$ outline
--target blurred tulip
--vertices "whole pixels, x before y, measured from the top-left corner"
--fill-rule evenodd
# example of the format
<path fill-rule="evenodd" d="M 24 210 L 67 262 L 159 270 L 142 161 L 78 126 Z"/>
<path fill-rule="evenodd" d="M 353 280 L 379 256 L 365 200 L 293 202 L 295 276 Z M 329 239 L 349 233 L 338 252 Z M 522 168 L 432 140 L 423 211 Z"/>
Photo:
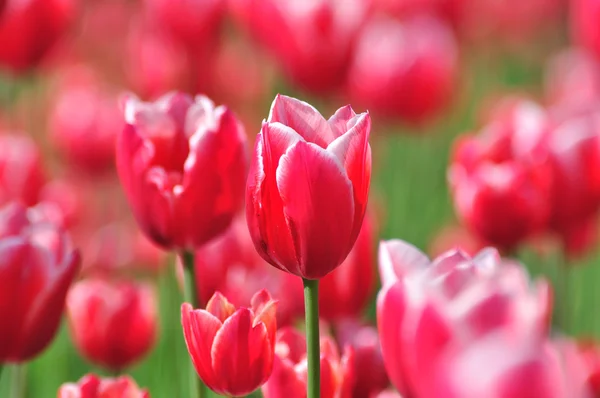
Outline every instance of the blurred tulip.
<path fill-rule="evenodd" d="M 379 339 L 378 331 L 375 327 L 368 325 L 364 325 L 355 320 L 346 320 L 336 324 L 336 334 L 340 346 L 349 346 L 353 348 L 355 357 L 354 364 L 355 383 L 353 387 L 351 397 L 356 398 L 361 398 L 370 397 L 382 391 L 389 385 L 389 381 L 383 361 Z"/>
<path fill-rule="evenodd" d="M 223 296 L 217 292 L 207 304 L 206 310 L 194 310 L 189 303 L 182 304 L 182 324 L 187 348 L 197 372 L 204 383 L 215 392 L 229 396 L 245 396 L 258 388 L 268 380 L 272 370 L 277 326 L 275 317 L 277 304 L 266 290 L 261 290 L 251 299 L 251 308 L 236 308 Z"/>
<path fill-rule="evenodd" d="M 372 398 L 402 398 L 402 396 L 396 391 L 389 389 L 391 390 L 386 390 L 382 391 L 377 394 L 373 395 Z"/>
<path fill-rule="evenodd" d="M 122 116 L 117 105 L 116 97 L 109 94 L 92 71 L 82 66 L 70 68 L 65 74 L 60 85 L 55 94 L 49 122 L 53 142 L 73 165 L 91 173 L 101 173 L 114 166 L 115 148 L 116 137 L 122 126 Z M 72 111 L 77 108 L 77 112 Z"/>
<path fill-rule="evenodd" d="M 247 169 L 246 138 L 243 128 L 232 112 L 225 106 L 215 107 L 213 102 L 204 96 L 192 97 L 178 93 L 170 93 L 153 103 L 144 103 L 135 98 L 129 98 L 124 102 L 126 125 L 117 142 L 117 167 L 120 179 L 133 212 L 143 231 L 157 244 L 165 248 L 183 250 L 191 250 L 205 243 L 226 230 L 243 200 L 243 183 Z"/>
<path fill-rule="evenodd" d="M 585 380 L 591 392 L 593 397 L 600 397 L 600 348 L 592 342 L 580 342 L 577 347 L 577 355 L 582 362 L 585 369 Z"/>
<path fill-rule="evenodd" d="M 4 66 L 14 72 L 23 72 L 37 65 L 68 28 L 69 23 L 74 18 L 76 1 L 72 0 L 7 0 L 6 8 L 0 19 L 0 66 Z"/>
<path fill-rule="evenodd" d="M 368 15 L 368 2 L 361 0 L 317 0 L 313 1 L 297 0 L 284 1 L 268 0 L 232 0 L 235 12 L 254 35 L 275 57 L 286 75 L 291 81 L 306 90 L 317 93 L 327 92 L 337 88 L 343 83 L 351 57 L 355 40 Z"/>
<path fill-rule="evenodd" d="M 129 376 L 121 376 L 117 378 L 100 378 L 93 374 L 88 374 L 80 379 L 77 383 L 66 383 L 61 386 L 58 392 L 58 398 L 150 398 L 149 393 L 145 390 L 139 388 L 135 382 Z"/>
<path fill-rule="evenodd" d="M 376 9 L 402 20 L 415 15 L 436 15 L 445 10 L 446 7 L 449 0 L 371 0 L 371 1 Z"/>
<path fill-rule="evenodd" d="M 347 257 L 341 265 L 322 279 L 319 288 L 319 314 L 323 319 L 332 320 L 347 317 L 359 317 L 366 307 L 375 288 L 375 278 L 374 227 L 373 222 L 367 213 L 355 244 Z"/>
<path fill-rule="evenodd" d="M 460 250 L 468 255 L 473 256 L 486 246 L 475 236 L 463 227 L 451 225 L 448 225 L 441 228 L 430 243 L 428 250 L 428 252 L 432 257 L 436 257 L 450 250 Z"/>
<path fill-rule="evenodd" d="M 352 100 L 374 112 L 390 118 L 398 118 L 413 123 L 422 123 L 439 113 L 448 104 L 453 92 L 458 70 L 458 49 L 451 30 L 442 21 L 429 17 L 418 17 L 401 23 L 390 19 L 374 19 L 364 30 L 359 41 L 348 77 L 347 89 Z"/>
<path fill-rule="evenodd" d="M 307 373 L 306 344 L 304 336 L 293 328 L 289 327 L 280 330 L 277 337 L 277 343 L 275 347 L 275 357 L 272 375 L 261 389 L 264 398 L 306 398 Z M 352 348 L 346 347 L 341 358 L 332 338 L 322 336 L 320 344 L 321 349 L 320 360 L 320 398 L 351 398 L 355 380 L 354 367 L 354 352 Z"/>
<path fill-rule="evenodd" d="M 0 179 L 0 205 L 3 205 L 13 200 L 18 200 L 30 206 L 38 203 L 40 191 L 45 183 L 45 177 L 44 168 L 41 155 L 33 140 L 24 135 L 10 134 L 0 134 Z"/>
<path fill-rule="evenodd" d="M 257 250 L 264 259 L 277 268 L 308 279 L 322 278 L 341 264 L 352 248 L 360 231 L 367 204 L 371 173 L 371 150 L 368 142 L 371 121 L 368 113 L 356 114 L 349 105 L 341 108 L 328 120 L 324 119 L 315 108 L 307 103 L 278 94 L 272 105 L 270 114 L 257 138 L 246 193 L 246 214 L 251 235 Z"/>
<path fill-rule="evenodd" d="M 570 0 L 570 16 L 571 30 L 574 41 L 581 45 L 600 58 L 600 0 Z"/>
<path fill-rule="evenodd" d="M 85 202 L 83 193 L 81 191 L 81 187 L 76 184 L 72 181 L 65 179 L 54 179 L 45 184 L 39 194 L 40 202 L 45 203 L 53 203 L 59 210 L 61 218 L 61 225 L 67 228 L 71 227 L 79 222 L 83 218 L 89 204 Z"/>
<path fill-rule="evenodd" d="M 472 258 L 459 251 L 450 251 L 432 261 L 414 247 L 401 240 L 381 242 L 379 254 L 380 274 L 383 286 L 377 298 L 377 317 L 384 362 L 392 383 L 402 393 L 412 396 L 424 396 L 431 386 L 430 377 L 439 365 L 442 356 L 454 349 L 466 350 L 476 341 L 498 333 L 507 333 L 516 341 L 524 341 L 531 338 L 541 340 L 546 336 L 551 311 L 550 288 L 545 282 L 538 282 L 531 287 L 526 272 L 519 264 L 502 261 L 495 249 L 485 249 Z M 454 396 L 441 394 L 432 396 Z"/>
<path fill-rule="evenodd" d="M 81 355 L 91 362 L 112 370 L 122 370 L 137 361 L 147 354 L 154 344 L 157 325 L 156 305 L 154 291 L 149 285 L 127 281 L 111 282 L 101 279 L 89 279 L 76 283 L 68 294 L 67 307 L 72 338 Z"/>
<path fill-rule="evenodd" d="M 551 171 L 544 161 L 541 139 L 548 131 L 550 127 L 549 120 L 543 109 L 528 101 L 517 101 L 496 114 L 494 119 L 487 124 L 479 136 L 462 138 L 457 141 L 451 166 L 448 174 L 457 213 L 473 233 L 481 239 L 507 251 L 513 250 L 519 243 L 543 230 L 546 226 L 550 210 L 549 201 L 551 189 Z"/>
<path fill-rule="evenodd" d="M 17 202 L 0 209 L 0 318 L 6 320 L 4 325 L 0 330 L 0 363 L 28 361 L 41 353 L 52 341 L 58 329 L 63 311 L 67 291 L 79 268 L 80 260 L 79 253 L 73 249 L 70 239 L 64 231 L 47 221 L 38 209 L 28 209 Z"/>

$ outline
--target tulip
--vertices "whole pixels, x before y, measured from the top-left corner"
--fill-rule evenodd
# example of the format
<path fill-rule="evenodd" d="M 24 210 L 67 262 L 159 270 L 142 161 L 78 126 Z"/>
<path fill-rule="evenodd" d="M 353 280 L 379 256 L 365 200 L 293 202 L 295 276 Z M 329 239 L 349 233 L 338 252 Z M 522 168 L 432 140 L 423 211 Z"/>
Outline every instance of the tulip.
<path fill-rule="evenodd" d="M 275 345 L 276 323 L 275 313 L 277 305 L 266 290 L 261 290 L 251 299 L 251 308 L 235 308 L 227 299 L 218 292 L 213 296 L 206 306 L 206 310 L 195 309 L 188 303 L 182 304 L 182 323 L 185 341 L 194 366 L 200 378 L 212 391 L 229 396 L 245 396 L 258 388 L 268 380 L 272 370 Z"/>
<path fill-rule="evenodd" d="M 7 320 L 0 330 L 0 363 L 28 361 L 40 354 L 52 341 L 58 329 L 63 311 L 67 291 L 79 268 L 80 260 L 79 254 L 72 246 L 70 239 L 62 229 L 50 223 L 38 209 L 28 209 L 16 202 L 0 209 L 0 318 Z"/>
<path fill-rule="evenodd" d="M 0 173 L 0 206 L 14 200 L 18 200 L 30 206 L 38 203 L 40 192 L 45 183 L 44 171 L 41 154 L 33 141 L 28 137 L 24 135 L 10 134 L 0 134 Z"/>
<path fill-rule="evenodd" d="M 75 13 L 75 0 L 32 0 L 28 1 L 14 0 L 7 0 L 6 8 L 0 19 L 0 66 L 4 66 L 14 72 L 23 72 L 37 65 L 61 37 L 66 30 Z"/>
<path fill-rule="evenodd" d="M 274 364 L 273 373 L 267 382 L 263 386 L 261 390 L 264 398 L 306 398 L 307 371 L 306 342 L 302 334 L 290 327 L 279 330 L 275 350 L 276 354 Z M 320 398 L 351 398 L 355 379 L 354 368 L 354 352 L 351 347 L 346 347 L 341 358 L 335 344 L 331 338 L 324 336 L 321 340 L 320 362 L 321 378 Z"/>
<path fill-rule="evenodd" d="M 543 281 L 530 286 L 525 270 L 519 264 L 502 261 L 495 249 L 485 249 L 472 258 L 460 251 L 450 251 L 431 261 L 416 248 L 400 240 L 381 242 L 379 254 L 380 274 L 383 286 L 377 298 L 377 318 L 384 363 L 391 381 L 401 393 L 411 396 L 424 396 L 431 384 L 429 377 L 440 365 L 441 358 L 454 349 L 466 350 L 477 340 L 500 333 L 506 333 L 519 342 L 534 338 L 540 341 L 546 336 L 551 311 L 549 286 Z"/>
<path fill-rule="evenodd" d="M 230 110 L 224 106 L 215 107 L 207 97 L 199 96 L 195 99 L 184 94 L 170 93 L 153 103 L 144 103 L 133 97 L 127 98 L 124 105 L 126 125 L 117 141 L 117 170 L 128 200 L 139 225 L 149 238 L 164 248 L 190 251 L 225 231 L 243 200 L 243 183 L 247 169 L 246 140 L 243 128 Z"/>
<path fill-rule="evenodd" d="M 133 379 L 127 376 L 121 376 L 117 378 L 100 378 L 93 374 L 88 374 L 83 377 L 76 383 L 66 383 L 61 386 L 58 392 L 58 398 L 150 398 L 148 391 L 139 388 Z"/>
<path fill-rule="evenodd" d="M 370 117 L 368 113 L 356 115 L 349 105 L 339 109 L 329 120 L 325 120 L 316 109 L 306 103 L 286 96 L 278 95 L 272 105 L 270 114 L 257 138 L 246 194 L 246 214 L 251 235 L 257 250 L 263 258 L 275 267 L 306 279 L 322 278 L 342 263 L 350 251 L 359 233 L 366 208 L 371 173 L 371 152 L 368 140 L 370 129 Z"/>
<path fill-rule="evenodd" d="M 585 371 L 584 373 L 585 381 L 594 397 L 600 396 L 600 348 L 591 342 L 581 342 L 576 346 L 577 351 L 576 352 L 577 356 L 584 366 Z"/>
<path fill-rule="evenodd" d="M 458 48 L 450 28 L 441 21 L 430 17 L 417 17 L 401 23 L 391 19 L 375 19 L 366 27 L 361 35 L 349 72 L 347 90 L 352 100 L 387 118 L 396 118 L 415 124 L 426 122 L 446 107 L 453 94 L 458 70 Z"/>
<path fill-rule="evenodd" d="M 590 51 L 598 57 L 600 57 L 600 26 L 598 22 L 600 19 L 600 0 L 573 0 L 569 2 L 570 6 L 570 13 L 571 31 L 574 41 Z"/>
<path fill-rule="evenodd" d="M 517 101 L 498 111 L 479 136 L 461 138 L 455 145 L 454 156 L 449 172 L 449 180 L 457 213 L 471 231 L 482 240 L 509 252 L 517 247 L 519 243 L 539 233 L 546 227 L 550 211 L 549 199 L 551 191 L 551 172 L 545 161 L 540 137 L 544 136 L 550 128 L 550 123 L 544 111 L 533 103 L 526 101 Z"/>
<path fill-rule="evenodd" d="M 111 282 L 101 279 L 89 279 L 76 283 L 69 293 L 67 300 L 67 310 L 72 338 L 78 350 L 85 358 L 91 362 L 113 370 L 121 370 L 142 358 L 152 347 L 155 340 L 157 323 L 156 304 L 153 290 L 150 286 L 143 284 L 136 284 L 127 281 L 117 282 Z"/>
<path fill-rule="evenodd" d="M 122 126 L 122 117 L 119 112 L 116 101 L 100 83 L 92 71 L 82 67 L 74 67 L 68 71 L 57 91 L 51 112 L 50 121 L 50 128 L 52 136 L 52 142 L 56 145 L 72 164 L 92 173 L 99 173 L 111 168 L 114 163 L 114 151 L 117 133 Z M 78 112 L 73 112 L 74 108 L 78 108 Z"/>

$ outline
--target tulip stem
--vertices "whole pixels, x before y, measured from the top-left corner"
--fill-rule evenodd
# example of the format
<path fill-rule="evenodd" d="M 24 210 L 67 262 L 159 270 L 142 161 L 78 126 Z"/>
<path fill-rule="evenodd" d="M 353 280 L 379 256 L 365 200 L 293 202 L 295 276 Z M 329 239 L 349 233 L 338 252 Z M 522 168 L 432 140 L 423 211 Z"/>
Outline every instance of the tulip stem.
<path fill-rule="evenodd" d="M 306 335 L 307 349 L 308 369 L 307 398 L 320 398 L 320 343 L 319 324 L 318 301 L 318 288 L 319 280 L 313 280 L 303 279 L 305 304 L 306 324 Z"/>
<path fill-rule="evenodd" d="M 25 391 L 26 387 L 26 375 L 25 373 L 26 369 L 24 364 L 15 364 L 12 368 L 12 372 L 11 389 L 11 395 L 10 393 L 11 398 L 24 398 L 26 395 Z"/>

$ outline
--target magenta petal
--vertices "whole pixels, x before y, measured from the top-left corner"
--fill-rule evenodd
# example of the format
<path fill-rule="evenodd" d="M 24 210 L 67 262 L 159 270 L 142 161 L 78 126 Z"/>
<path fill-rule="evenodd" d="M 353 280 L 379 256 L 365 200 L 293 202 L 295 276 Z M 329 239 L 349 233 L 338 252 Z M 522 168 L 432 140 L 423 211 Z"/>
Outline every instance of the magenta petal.
<path fill-rule="evenodd" d="M 355 113 L 350 105 L 347 105 L 340 108 L 329 118 L 328 122 L 335 136 L 338 137 L 348 131 L 352 124 L 351 121 L 356 117 L 356 113 Z"/>
<path fill-rule="evenodd" d="M 314 144 L 300 141 L 282 157 L 277 172 L 277 186 L 281 195 L 287 222 L 294 238 L 295 246 L 300 259 L 301 276 L 312 279 L 321 278 L 338 266 L 345 258 L 350 250 L 351 237 L 353 230 L 354 206 L 351 183 L 336 157 Z"/>
<path fill-rule="evenodd" d="M 379 252 L 379 271 L 382 284 L 387 284 L 392 283 L 404 277 L 408 272 L 427 267 L 430 263 L 429 258 L 416 247 L 401 240 L 380 241 Z"/>

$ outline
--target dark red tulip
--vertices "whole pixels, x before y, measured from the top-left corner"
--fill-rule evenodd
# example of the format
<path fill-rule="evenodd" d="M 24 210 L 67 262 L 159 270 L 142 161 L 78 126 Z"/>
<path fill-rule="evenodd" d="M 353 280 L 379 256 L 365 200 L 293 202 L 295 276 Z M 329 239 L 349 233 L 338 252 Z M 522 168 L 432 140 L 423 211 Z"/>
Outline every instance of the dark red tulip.
<path fill-rule="evenodd" d="M 247 169 L 246 137 L 243 128 L 233 113 L 225 106 L 217 106 L 205 96 L 192 97 L 179 93 L 171 93 L 152 103 L 144 103 L 135 98 L 129 98 L 124 102 L 126 125 L 117 142 L 117 167 L 120 179 L 132 210 L 143 231 L 157 244 L 165 248 L 184 250 L 191 250 L 205 243 L 226 230 L 243 200 L 243 184 Z"/>
<path fill-rule="evenodd" d="M 266 290 L 261 290 L 251 299 L 251 308 L 236 308 L 218 291 L 207 304 L 206 310 L 195 309 L 188 303 L 182 304 L 182 326 L 187 347 L 193 363 L 200 378 L 210 389 L 220 394 L 230 396 L 245 396 L 258 388 L 268 380 L 272 370 L 277 327 L 275 317 L 277 304 Z"/>
<path fill-rule="evenodd" d="M 572 35 L 575 41 L 590 51 L 598 57 L 600 57 L 600 0 L 570 0 L 570 19 Z"/>
<path fill-rule="evenodd" d="M 458 70 L 458 49 L 451 29 L 440 20 L 429 17 L 417 17 L 401 22 L 390 19 L 375 19 L 363 30 L 352 61 L 348 78 L 347 89 L 352 100 L 374 112 L 390 118 L 398 118 L 411 123 L 419 123 L 427 121 L 447 106 L 453 93 Z"/>
<path fill-rule="evenodd" d="M 58 392 L 58 398 L 150 398 L 150 394 L 144 389 L 140 389 L 137 385 L 134 380 L 127 376 L 122 376 L 115 378 L 100 378 L 93 374 L 88 374 L 80 379 L 77 383 L 66 383 L 61 386 Z"/>
<path fill-rule="evenodd" d="M 67 308 L 71 333 L 73 340 L 81 355 L 91 362 L 112 370 L 121 370 L 142 358 L 152 347 L 155 340 L 157 324 L 156 305 L 154 291 L 150 286 L 126 281 L 112 282 L 101 279 L 89 279 L 76 283 L 69 293 L 67 301 Z"/>
<path fill-rule="evenodd" d="M 80 260 L 79 253 L 73 249 L 70 239 L 64 231 L 48 221 L 46 216 L 37 209 L 28 209 L 16 202 L 0 209 L 0 318 L 7 320 L 4 327 L 0 328 L 0 363 L 26 361 L 35 357 L 45 349 L 53 339 L 59 326 L 65 303 L 67 291 L 79 268 Z"/>
<path fill-rule="evenodd" d="M 37 65 L 68 28 L 69 22 L 73 19 L 76 5 L 74 0 L 7 0 L 6 7 L 0 18 L 0 67 L 5 67 L 14 72 L 22 72 Z"/>
<path fill-rule="evenodd" d="M 328 121 L 310 104 L 279 94 L 273 102 L 269 117 L 264 123 L 257 139 L 246 191 L 246 215 L 252 239 L 259 254 L 272 265 L 280 269 L 308 279 L 322 278 L 341 264 L 347 256 L 355 242 L 361 227 L 367 204 L 371 172 L 371 151 L 368 142 L 370 131 L 370 117 L 368 113 L 356 114 L 350 106 L 341 107 Z"/>

